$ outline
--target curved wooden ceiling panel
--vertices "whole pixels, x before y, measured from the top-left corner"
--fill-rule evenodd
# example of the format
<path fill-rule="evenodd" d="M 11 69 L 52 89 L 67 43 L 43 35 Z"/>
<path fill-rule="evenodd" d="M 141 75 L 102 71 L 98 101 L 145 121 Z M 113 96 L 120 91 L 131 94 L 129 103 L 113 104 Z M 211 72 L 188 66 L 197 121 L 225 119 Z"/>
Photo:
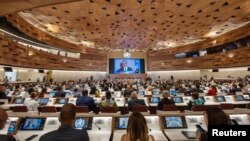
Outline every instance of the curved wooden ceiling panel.
<path fill-rule="evenodd" d="M 51 54 L 43 51 L 27 47 L 20 44 L 17 44 L 17 42 L 12 40 L 8 38 L 2 37 L 0 34 L 0 64 L 5 65 L 16 66 L 34 68 L 40 68 L 56 70 L 58 69 L 63 70 L 80 70 L 85 71 L 83 70 L 94 71 L 106 71 L 107 69 L 107 59 L 106 55 L 102 55 L 98 54 L 94 55 L 87 55 L 81 56 L 81 59 L 65 57 L 58 55 Z"/>
<path fill-rule="evenodd" d="M 1 6 L 0 12 L 0 16 L 1 16 L 15 12 L 27 9 L 38 7 L 52 5 L 68 2 L 78 1 L 76 0 L 1 0 L 0 3 L 0 8 Z"/>
<path fill-rule="evenodd" d="M 146 51 L 150 49 L 156 50 L 169 48 L 183 46 L 195 43 L 206 42 L 219 36 L 244 26 L 250 23 L 249 17 L 250 13 L 250 0 L 220 0 L 216 1 L 178 0 L 153 0 L 149 1 L 133 0 L 117 0 L 113 1 L 95 0 L 88 1 L 81 1 L 37 8 L 19 13 L 21 17 L 41 31 L 37 33 L 39 37 L 43 37 L 45 33 L 53 37 L 51 41 L 46 41 L 54 43 L 54 38 L 69 42 L 75 49 L 79 46 L 80 50 L 85 47 L 108 50 L 135 50 Z"/>

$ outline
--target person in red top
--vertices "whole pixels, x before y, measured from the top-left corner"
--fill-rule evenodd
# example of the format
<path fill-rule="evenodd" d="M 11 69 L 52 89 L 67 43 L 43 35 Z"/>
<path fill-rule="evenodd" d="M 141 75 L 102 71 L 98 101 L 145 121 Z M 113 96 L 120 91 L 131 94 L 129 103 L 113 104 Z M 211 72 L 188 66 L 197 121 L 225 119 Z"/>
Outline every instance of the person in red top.
<path fill-rule="evenodd" d="M 214 96 L 217 95 L 217 89 L 215 85 L 212 85 L 210 89 L 208 90 L 208 94 L 206 95 L 210 96 Z"/>

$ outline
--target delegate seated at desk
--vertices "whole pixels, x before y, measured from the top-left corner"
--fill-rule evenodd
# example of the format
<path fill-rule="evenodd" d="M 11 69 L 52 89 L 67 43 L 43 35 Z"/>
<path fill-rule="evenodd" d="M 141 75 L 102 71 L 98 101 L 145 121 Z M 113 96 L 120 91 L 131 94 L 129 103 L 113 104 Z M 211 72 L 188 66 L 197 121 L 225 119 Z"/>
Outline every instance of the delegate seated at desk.
<path fill-rule="evenodd" d="M 134 70 L 132 68 L 127 66 L 127 62 L 128 61 L 125 60 L 121 61 L 120 66 L 120 67 L 117 71 L 116 69 L 116 74 L 121 74 L 129 72 L 132 72 Z"/>

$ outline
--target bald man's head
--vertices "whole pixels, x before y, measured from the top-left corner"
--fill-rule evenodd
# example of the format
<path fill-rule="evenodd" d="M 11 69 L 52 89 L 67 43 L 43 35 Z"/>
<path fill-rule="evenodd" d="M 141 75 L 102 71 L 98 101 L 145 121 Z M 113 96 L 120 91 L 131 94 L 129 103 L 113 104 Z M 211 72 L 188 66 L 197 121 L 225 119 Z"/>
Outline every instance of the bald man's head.
<path fill-rule="evenodd" d="M 76 108 L 74 104 L 70 103 L 69 103 L 67 104 L 66 104 L 62 107 L 60 115 L 60 120 L 62 124 L 66 124 L 71 125 L 75 118 L 76 114 Z"/>
<path fill-rule="evenodd" d="M 3 129 L 8 118 L 8 116 L 6 112 L 2 109 L 0 107 L 0 130 Z"/>

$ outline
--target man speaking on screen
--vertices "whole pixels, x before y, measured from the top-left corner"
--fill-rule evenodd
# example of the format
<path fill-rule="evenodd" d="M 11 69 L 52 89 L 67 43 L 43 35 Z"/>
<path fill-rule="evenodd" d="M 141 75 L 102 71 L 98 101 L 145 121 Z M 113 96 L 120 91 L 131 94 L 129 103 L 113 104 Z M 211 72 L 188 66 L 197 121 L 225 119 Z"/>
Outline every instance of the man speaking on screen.
<path fill-rule="evenodd" d="M 134 70 L 132 68 L 127 66 L 127 61 L 126 60 L 122 60 L 120 64 L 120 68 L 117 70 L 116 71 L 117 74 L 123 74 L 130 73 Z"/>

